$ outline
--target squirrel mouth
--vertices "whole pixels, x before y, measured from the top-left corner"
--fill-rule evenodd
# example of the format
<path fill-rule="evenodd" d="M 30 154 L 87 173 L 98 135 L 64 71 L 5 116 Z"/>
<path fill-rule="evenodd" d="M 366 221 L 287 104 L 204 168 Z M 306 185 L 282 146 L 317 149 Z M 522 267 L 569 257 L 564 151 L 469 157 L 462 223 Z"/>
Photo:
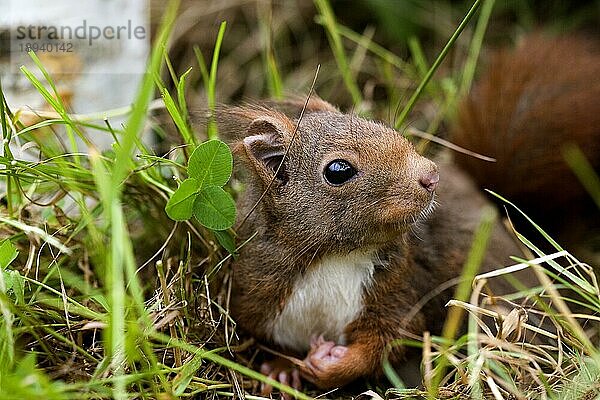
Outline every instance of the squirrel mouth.
<path fill-rule="evenodd" d="M 380 214 L 382 222 L 386 225 L 392 226 L 394 230 L 402 230 L 427 219 L 433 212 L 437 204 L 435 198 L 432 194 L 426 201 L 424 205 L 418 206 L 413 205 L 409 208 L 405 206 L 404 207 L 396 205 L 390 205 L 387 210 L 383 209 Z"/>

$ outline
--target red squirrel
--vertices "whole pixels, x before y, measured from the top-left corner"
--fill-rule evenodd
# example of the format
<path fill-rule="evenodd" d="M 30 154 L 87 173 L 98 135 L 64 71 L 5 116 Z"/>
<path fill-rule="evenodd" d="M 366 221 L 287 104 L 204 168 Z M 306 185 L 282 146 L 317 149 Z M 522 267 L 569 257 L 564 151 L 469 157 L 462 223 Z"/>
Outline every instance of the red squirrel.
<path fill-rule="evenodd" d="M 459 275 L 469 249 L 485 200 L 468 178 L 453 166 L 443 166 L 441 173 L 435 163 L 418 154 L 402 134 L 384 125 L 340 112 L 324 101 L 314 100 L 299 123 L 279 111 L 262 108 L 238 108 L 229 110 L 229 118 L 238 118 L 246 134 L 233 148 L 246 168 L 246 190 L 238 205 L 240 215 L 246 215 L 267 191 L 238 233 L 243 240 L 257 232 L 257 236 L 243 248 L 233 266 L 234 283 L 231 310 L 236 322 L 258 339 L 304 358 L 303 376 L 322 388 L 341 386 L 359 377 L 378 373 L 384 348 L 393 340 L 428 330 L 439 331 L 449 293 L 438 296 L 422 309 L 414 308 L 422 297 Z M 501 226 L 496 226 L 485 262 L 485 266 L 500 266 L 509 263 L 509 255 L 518 253 L 515 244 Z M 403 360 L 404 349 L 398 345 L 388 355 L 396 366 Z M 284 374 L 282 381 L 298 385 L 297 379 L 288 382 Z M 278 167 L 289 146 L 282 168 Z"/>
<path fill-rule="evenodd" d="M 249 216 L 237 231 L 241 240 L 257 235 L 241 249 L 239 256 L 233 263 L 233 290 L 230 308 L 237 323 L 260 341 L 304 359 L 299 369 L 304 378 L 325 389 L 344 385 L 360 377 L 379 374 L 384 352 L 394 366 L 401 366 L 406 352 L 403 346 L 386 347 L 394 340 L 422 334 L 426 330 L 439 332 L 451 291 L 445 291 L 418 309 L 419 300 L 459 276 L 479 222 L 481 209 L 488 203 L 471 177 L 452 164 L 437 164 L 419 154 L 402 134 L 384 125 L 342 112 L 321 99 L 312 98 L 300 120 L 301 104 L 281 108 L 253 106 L 227 109 L 223 113 L 236 139 L 231 146 L 244 167 L 245 191 L 238 202 L 239 216 Z M 485 270 L 510 264 L 509 256 L 521 254 L 518 247 L 502 225 L 498 223 L 494 228 L 483 264 Z M 533 92 L 514 92 L 497 101 L 508 109 L 527 107 L 529 94 L 540 100 L 534 107 L 563 112 L 569 99 L 552 96 L 553 101 L 544 105 L 545 97 L 533 85 Z M 493 108 L 491 83 L 484 80 L 474 91 L 470 114 L 462 114 L 460 125 L 467 126 L 478 110 L 478 93 L 488 90 L 484 97 Z M 288 374 L 267 366 L 264 372 L 285 383 L 299 387 L 299 373 Z M 523 115 L 534 129 L 543 123 L 536 118 L 555 117 L 557 126 L 566 121 L 560 113 L 537 114 Z M 526 126 L 528 122 L 512 118 L 508 125 Z M 505 67 L 516 76 L 527 67 Z M 501 157 L 484 149 L 473 148 L 491 156 Z M 526 184 L 536 182 L 537 176 L 530 176 Z M 477 181 L 485 185 L 487 177 L 481 176 Z M 488 118 L 501 120 L 502 115 Z"/>

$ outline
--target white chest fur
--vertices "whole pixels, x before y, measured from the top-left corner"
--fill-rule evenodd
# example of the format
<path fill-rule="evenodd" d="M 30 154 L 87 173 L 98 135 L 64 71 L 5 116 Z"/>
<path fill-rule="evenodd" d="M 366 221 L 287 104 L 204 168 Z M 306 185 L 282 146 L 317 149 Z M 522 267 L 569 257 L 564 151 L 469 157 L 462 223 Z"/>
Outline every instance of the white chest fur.
<path fill-rule="evenodd" d="M 325 339 L 334 341 L 339 344 L 344 344 L 344 328 L 359 315 L 363 307 L 363 289 L 369 287 L 373 278 L 374 265 L 371 254 L 352 254 L 345 256 L 333 256 L 325 258 L 318 263 L 310 267 L 304 275 L 299 277 L 294 286 L 293 291 L 282 311 L 273 321 L 272 330 L 273 340 L 281 346 L 301 352 L 309 349 L 311 335 L 324 335 Z"/>

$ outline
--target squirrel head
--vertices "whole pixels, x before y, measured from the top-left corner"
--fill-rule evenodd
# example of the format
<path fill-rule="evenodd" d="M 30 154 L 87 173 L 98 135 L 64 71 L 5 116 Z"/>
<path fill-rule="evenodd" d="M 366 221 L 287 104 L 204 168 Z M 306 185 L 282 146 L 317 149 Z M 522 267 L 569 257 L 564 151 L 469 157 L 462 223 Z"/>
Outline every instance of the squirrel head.
<path fill-rule="evenodd" d="M 372 250 L 385 246 L 391 239 L 404 232 L 432 209 L 435 189 L 439 178 L 436 165 L 431 161 L 419 155 L 402 134 L 386 126 L 341 112 L 322 100 L 311 101 L 301 121 L 293 120 L 281 112 L 259 107 L 234 108 L 228 112 L 244 123 L 244 134 L 233 149 L 242 158 L 248 171 L 245 204 L 252 206 L 266 190 L 253 220 L 265 225 L 270 234 L 298 249 L 313 248 L 313 252 L 347 252 L 359 249 Z"/>

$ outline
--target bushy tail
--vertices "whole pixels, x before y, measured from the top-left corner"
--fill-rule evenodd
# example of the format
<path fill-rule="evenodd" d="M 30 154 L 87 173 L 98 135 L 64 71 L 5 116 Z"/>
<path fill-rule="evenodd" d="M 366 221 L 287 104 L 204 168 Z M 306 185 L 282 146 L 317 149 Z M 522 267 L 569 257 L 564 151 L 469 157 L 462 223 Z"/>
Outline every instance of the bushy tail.
<path fill-rule="evenodd" d="M 466 148 L 497 159 L 497 163 L 489 163 L 457 153 L 456 162 L 471 175 L 481 187 L 492 189 L 512 200 L 537 219 L 562 218 L 567 210 L 575 208 L 587 195 L 584 188 L 566 163 L 563 153 L 564 146 L 573 143 L 581 149 L 597 172 L 600 168 L 600 54 L 597 44 L 585 38 L 572 36 L 552 38 L 538 34 L 526 36 L 516 49 L 500 51 L 492 57 L 487 70 L 461 105 L 452 134 L 453 142 Z"/>

